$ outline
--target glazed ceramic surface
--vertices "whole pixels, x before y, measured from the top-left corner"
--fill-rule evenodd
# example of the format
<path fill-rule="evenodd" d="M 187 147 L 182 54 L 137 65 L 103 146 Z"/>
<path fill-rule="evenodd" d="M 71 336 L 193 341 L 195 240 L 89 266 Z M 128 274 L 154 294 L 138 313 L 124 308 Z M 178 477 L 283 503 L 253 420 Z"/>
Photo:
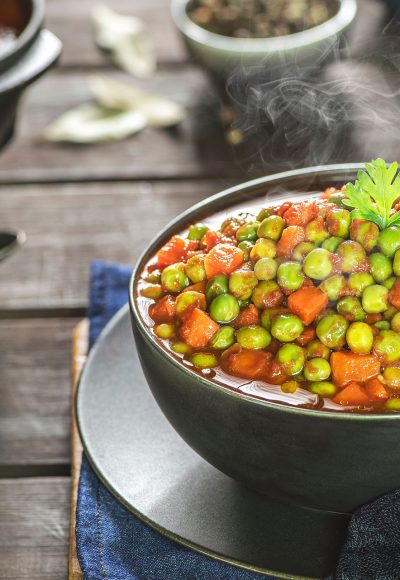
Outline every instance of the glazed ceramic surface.
<path fill-rule="evenodd" d="M 309 64 L 313 65 L 326 58 L 353 21 L 357 10 L 356 0 L 341 0 L 338 13 L 332 18 L 320 25 L 301 32 L 285 36 L 261 39 L 241 39 L 224 36 L 210 32 L 194 23 L 187 14 L 187 8 L 188 0 L 172 0 L 171 10 L 173 19 L 189 50 L 205 67 L 219 77 L 226 78 L 238 67 L 248 68 L 255 67 L 270 69 L 274 76 L 284 69 L 286 75 L 291 67 L 297 68 Z"/>
<path fill-rule="evenodd" d="M 154 340 L 142 318 L 133 295 L 137 280 L 144 265 L 165 241 L 191 223 L 204 220 L 207 216 L 231 205 L 249 203 L 259 198 L 263 207 L 306 192 L 320 191 L 330 186 L 339 186 L 355 178 L 357 166 L 329 166 L 288 172 L 261 179 L 233 188 L 206 200 L 186 212 L 161 232 L 141 257 L 132 276 L 130 294 L 133 329 L 141 362 L 152 392 L 163 412 L 182 438 L 205 459 L 226 474 L 252 488 L 282 500 L 309 507 L 342 512 L 349 512 L 383 494 L 400 487 L 400 465 L 395 459 L 400 452 L 400 415 L 368 415 L 317 411 L 284 406 L 247 396 L 212 382 L 185 367 Z"/>
<path fill-rule="evenodd" d="M 326 577 L 334 568 L 344 536 L 348 520 L 345 516 L 301 508 L 277 502 L 242 486 L 213 467 L 194 452 L 173 429 L 159 409 L 144 378 L 132 339 L 129 313 L 127 308 L 115 316 L 104 331 L 91 352 L 81 378 L 76 402 L 79 427 L 85 451 L 98 475 L 113 494 L 132 512 L 161 533 L 187 546 L 213 557 L 250 569 L 293 580 L 302 577 Z"/>

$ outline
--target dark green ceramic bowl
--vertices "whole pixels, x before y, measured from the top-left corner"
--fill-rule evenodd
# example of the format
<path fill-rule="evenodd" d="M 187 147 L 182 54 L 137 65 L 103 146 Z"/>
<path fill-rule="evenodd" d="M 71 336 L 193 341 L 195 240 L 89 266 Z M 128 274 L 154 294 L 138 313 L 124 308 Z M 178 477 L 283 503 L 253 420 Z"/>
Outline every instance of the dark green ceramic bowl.
<path fill-rule="evenodd" d="M 137 281 L 144 265 L 171 236 L 195 221 L 199 221 L 232 205 L 265 197 L 276 203 L 277 199 L 291 192 L 293 198 L 300 192 L 321 190 L 329 186 L 339 186 L 354 178 L 359 165 L 337 165 L 291 171 L 259 179 L 230 189 L 205 200 L 184 213 L 165 228 L 153 241 L 141 257 L 132 275 L 130 290 L 130 303 L 133 329 L 142 366 L 152 392 L 164 414 L 183 439 L 206 460 L 221 471 L 252 488 L 285 501 L 325 510 L 349 512 L 379 496 L 400 487 L 400 415 L 368 415 L 308 410 L 280 405 L 249 397 L 211 382 L 182 365 L 155 342 L 143 320 L 134 296 Z"/>

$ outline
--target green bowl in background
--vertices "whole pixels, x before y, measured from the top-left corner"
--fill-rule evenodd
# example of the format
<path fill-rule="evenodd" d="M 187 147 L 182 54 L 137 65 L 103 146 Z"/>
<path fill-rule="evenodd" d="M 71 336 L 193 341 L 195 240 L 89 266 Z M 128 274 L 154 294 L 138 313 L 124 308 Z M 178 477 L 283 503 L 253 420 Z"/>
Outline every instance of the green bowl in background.
<path fill-rule="evenodd" d="M 153 395 L 170 423 L 186 442 L 206 460 L 221 471 L 251 488 L 287 502 L 319 509 L 347 513 L 385 493 L 400 487 L 400 463 L 396 461 L 400 453 L 400 415 L 393 414 L 381 415 L 319 411 L 286 406 L 251 397 L 214 383 L 186 367 L 160 346 L 153 337 L 143 318 L 135 296 L 135 289 L 144 265 L 172 235 L 180 232 L 191 223 L 203 220 L 215 213 L 234 205 L 259 200 L 263 206 L 293 197 L 301 193 L 321 190 L 331 186 L 339 187 L 356 176 L 359 165 L 336 165 L 297 170 L 262 178 L 243 184 L 211 197 L 189 209 L 170 224 L 155 238 L 140 258 L 132 275 L 130 287 L 130 306 L 133 329 L 142 366 Z"/>

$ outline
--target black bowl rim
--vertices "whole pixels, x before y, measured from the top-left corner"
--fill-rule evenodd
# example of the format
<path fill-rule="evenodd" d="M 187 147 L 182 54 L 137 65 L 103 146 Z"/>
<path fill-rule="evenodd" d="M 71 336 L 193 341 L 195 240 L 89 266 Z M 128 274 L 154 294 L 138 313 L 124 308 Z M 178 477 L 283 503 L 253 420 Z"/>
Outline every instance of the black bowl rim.
<path fill-rule="evenodd" d="M 250 192 L 253 188 L 267 184 L 271 184 L 295 177 L 326 175 L 326 177 L 335 172 L 345 173 L 356 172 L 365 167 L 363 163 L 346 163 L 340 164 L 324 165 L 287 171 L 265 176 L 236 185 L 211 196 L 193 205 L 172 220 L 154 237 L 141 254 L 134 267 L 129 284 L 129 307 L 137 327 L 141 332 L 143 336 L 166 360 L 192 379 L 207 387 L 218 391 L 228 397 L 233 397 L 245 402 L 266 408 L 270 410 L 284 412 L 297 415 L 314 416 L 322 420 L 365 421 L 391 421 L 400 419 L 400 414 L 368 414 L 317 410 L 307 409 L 271 402 L 253 397 L 214 382 L 184 366 L 165 349 L 160 346 L 154 339 L 143 320 L 136 302 L 134 290 L 138 279 L 144 265 L 154 254 L 155 250 L 160 247 L 163 238 L 169 237 L 178 230 L 187 226 L 189 219 L 200 211 L 210 208 L 218 201 L 224 200 L 235 194 Z"/>
<path fill-rule="evenodd" d="M 8 68 L 33 42 L 39 33 L 44 21 L 45 13 L 45 4 L 44 0 L 31 0 L 31 6 L 32 10 L 30 18 L 27 24 L 15 42 L 10 48 L 0 59 L 0 73 Z"/>

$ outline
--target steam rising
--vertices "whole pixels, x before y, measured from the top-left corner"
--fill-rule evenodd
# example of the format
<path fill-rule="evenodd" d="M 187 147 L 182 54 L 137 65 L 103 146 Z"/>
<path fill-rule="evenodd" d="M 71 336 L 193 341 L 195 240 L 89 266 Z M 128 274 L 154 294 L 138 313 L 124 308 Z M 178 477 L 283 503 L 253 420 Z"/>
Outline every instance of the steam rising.
<path fill-rule="evenodd" d="M 261 158 L 264 169 L 282 169 L 344 161 L 364 161 L 379 156 L 392 160 L 400 157 L 400 53 L 399 26 L 394 32 L 392 23 L 391 35 L 387 30 L 380 34 L 375 33 L 375 45 L 366 51 L 367 44 L 360 48 L 361 56 L 348 57 L 351 47 L 332 47 L 329 55 L 330 61 L 326 63 L 327 54 L 318 54 L 314 66 L 303 68 L 299 66 L 283 76 L 269 70 L 267 65 L 249 70 L 238 69 L 227 82 L 227 91 L 234 104 L 237 117 L 234 126 L 246 136 L 248 158 L 246 164 L 251 161 L 258 166 Z"/>

